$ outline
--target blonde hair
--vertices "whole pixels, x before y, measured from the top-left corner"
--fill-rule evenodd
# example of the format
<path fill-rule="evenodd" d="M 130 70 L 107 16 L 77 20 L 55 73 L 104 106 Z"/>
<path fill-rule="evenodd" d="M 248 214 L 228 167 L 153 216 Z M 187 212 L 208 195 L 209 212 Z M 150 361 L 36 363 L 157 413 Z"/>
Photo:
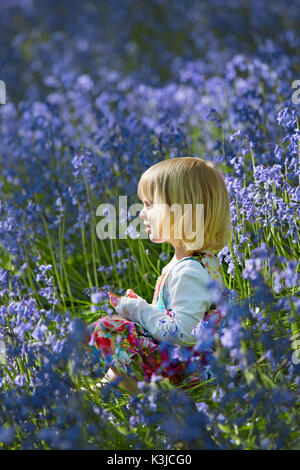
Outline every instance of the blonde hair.
<path fill-rule="evenodd" d="M 179 157 L 161 161 L 147 169 L 140 178 L 137 191 L 138 197 L 142 200 L 147 200 L 154 204 L 158 204 L 164 208 L 157 212 L 158 232 L 161 236 L 167 219 L 170 225 L 170 237 L 166 241 L 171 243 L 175 246 L 183 247 L 190 254 L 207 250 L 220 251 L 228 242 L 230 231 L 230 204 L 229 195 L 223 177 L 211 163 L 195 157 Z M 174 204 L 178 204 L 184 211 L 184 204 L 190 204 L 192 209 L 192 225 L 196 227 L 196 204 L 203 204 L 204 214 L 203 238 L 200 249 L 191 249 L 191 244 L 185 235 L 186 229 L 181 239 L 174 238 L 178 225 L 182 231 L 184 221 L 182 216 L 178 217 L 173 213 L 171 218 L 166 208 Z"/>

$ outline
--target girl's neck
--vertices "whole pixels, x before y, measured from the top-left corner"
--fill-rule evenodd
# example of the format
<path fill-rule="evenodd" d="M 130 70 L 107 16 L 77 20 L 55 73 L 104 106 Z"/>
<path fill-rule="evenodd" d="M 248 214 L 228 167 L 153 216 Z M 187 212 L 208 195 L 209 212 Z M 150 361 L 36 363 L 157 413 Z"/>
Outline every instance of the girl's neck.
<path fill-rule="evenodd" d="M 182 248 L 177 247 L 173 247 L 175 248 L 175 253 L 173 259 L 177 261 L 179 261 L 184 258 L 192 255 L 189 255 L 187 251 L 186 251 Z M 211 250 L 205 250 L 205 253 L 209 253 L 214 254 Z"/>
<path fill-rule="evenodd" d="M 188 256 L 188 254 L 183 248 L 175 247 L 175 251 L 174 258 L 178 261 L 179 261 L 183 258 Z"/>

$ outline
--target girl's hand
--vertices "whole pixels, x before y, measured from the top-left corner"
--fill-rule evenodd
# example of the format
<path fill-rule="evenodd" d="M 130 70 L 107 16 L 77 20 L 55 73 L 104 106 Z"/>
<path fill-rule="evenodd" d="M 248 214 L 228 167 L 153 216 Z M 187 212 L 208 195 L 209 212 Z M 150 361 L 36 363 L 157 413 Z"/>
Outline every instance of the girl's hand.
<path fill-rule="evenodd" d="M 137 297 L 137 293 L 136 295 L 132 289 L 127 289 L 126 292 L 126 294 L 128 297 L 135 298 Z"/>
<path fill-rule="evenodd" d="M 121 297 L 119 302 L 117 303 L 116 310 L 118 314 L 122 317 L 127 319 L 130 320 L 130 312 L 131 302 L 129 302 L 129 299 L 132 299 L 134 302 L 134 299 L 139 299 L 144 300 L 131 289 L 127 289 L 126 291 L 126 295 Z M 133 304 L 132 306 L 134 308 L 135 308 Z"/>
<path fill-rule="evenodd" d="M 117 296 L 111 292 L 108 292 L 110 301 L 110 304 L 115 308 L 117 305 L 120 299 L 121 298 Z M 136 294 L 132 289 L 127 289 L 126 291 L 126 295 L 131 298 L 142 298 Z"/>
<path fill-rule="evenodd" d="M 142 297 L 141 297 L 137 294 L 131 289 L 127 289 L 126 291 L 126 295 L 131 298 L 135 298 L 142 299 Z"/>
<path fill-rule="evenodd" d="M 138 297 L 136 293 L 133 293 L 135 292 L 131 289 L 127 289 L 126 291 L 126 295 L 129 297 L 133 298 L 137 298 Z"/>

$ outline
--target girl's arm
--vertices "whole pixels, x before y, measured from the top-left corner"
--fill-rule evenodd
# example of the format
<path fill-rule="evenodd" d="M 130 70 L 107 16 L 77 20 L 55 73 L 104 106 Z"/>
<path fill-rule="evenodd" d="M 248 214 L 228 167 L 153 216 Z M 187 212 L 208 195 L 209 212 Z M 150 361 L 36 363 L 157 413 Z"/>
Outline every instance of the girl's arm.
<path fill-rule="evenodd" d="M 209 276 L 207 272 L 200 264 L 192 260 L 186 260 L 184 263 L 180 263 L 174 267 L 169 275 L 168 282 L 165 288 L 168 288 L 171 310 L 170 315 L 161 312 L 156 305 L 149 304 L 145 299 L 139 298 L 122 297 L 115 308 L 119 315 L 132 321 L 140 323 L 156 340 L 165 342 L 171 344 L 186 344 L 191 345 L 196 343 L 197 338 L 191 332 L 203 318 L 205 313 L 209 308 L 212 302 L 210 291 L 206 286 L 209 280 Z"/>

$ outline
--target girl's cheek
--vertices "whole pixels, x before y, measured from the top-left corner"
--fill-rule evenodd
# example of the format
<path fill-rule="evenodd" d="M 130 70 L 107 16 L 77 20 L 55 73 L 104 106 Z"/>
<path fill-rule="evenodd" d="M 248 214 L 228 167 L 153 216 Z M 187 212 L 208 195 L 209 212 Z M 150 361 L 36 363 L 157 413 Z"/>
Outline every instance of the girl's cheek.
<path fill-rule="evenodd" d="M 151 226 L 151 231 L 152 237 L 158 238 L 159 237 L 158 232 L 158 228 L 157 230 L 158 223 L 156 215 L 152 212 L 148 219 L 149 223 Z"/>
<path fill-rule="evenodd" d="M 148 220 L 149 220 L 149 224 L 151 225 L 153 232 L 154 232 L 157 225 L 157 218 L 154 213 L 151 213 L 151 214 Z"/>
<path fill-rule="evenodd" d="M 153 219 L 153 214 L 151 210 L 148 210 L 147 215 L 147 219 L 149 223 L 152 223 Z"/>

